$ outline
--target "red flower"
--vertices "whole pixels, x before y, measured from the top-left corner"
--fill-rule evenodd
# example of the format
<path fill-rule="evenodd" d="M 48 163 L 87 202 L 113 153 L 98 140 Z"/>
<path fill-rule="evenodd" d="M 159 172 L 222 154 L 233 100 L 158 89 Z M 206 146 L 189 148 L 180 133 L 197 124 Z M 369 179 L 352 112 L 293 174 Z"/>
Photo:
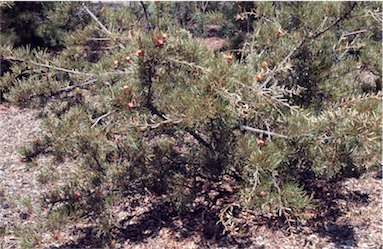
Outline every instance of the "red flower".
<path fill-rule="evenodd" d="M 117 136 L 119 135 L 115 136 L 115 141 L 119 143 L 120 141 L 121 143 L 121 136 Z"/>
<path fill-rule="evenodd" d="M 53 234 L 54 239 L 57 240 L 59 239 L 59 234 L 58 230 L 55 230 Z"/>
<path fill-rule="evenodd" d="M 259 139 L 258 142 L 258 146 L 261 147 L 265 144 L 265 141 L 261 139 Z"/>
<path fill-rule="evenodd" d="M 81 198 L 81 194 L 78 190 L 76 193 L 75 191 L 74 198 L 76 199 L 80 199 Z"/>

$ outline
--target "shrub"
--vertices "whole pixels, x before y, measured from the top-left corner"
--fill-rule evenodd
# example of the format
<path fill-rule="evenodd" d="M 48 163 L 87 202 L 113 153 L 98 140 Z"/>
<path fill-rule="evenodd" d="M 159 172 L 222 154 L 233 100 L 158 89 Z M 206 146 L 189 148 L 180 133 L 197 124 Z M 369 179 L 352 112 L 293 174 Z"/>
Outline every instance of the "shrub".
<path fill-rule="evenodd" d="M 323 12 L 317 13 L 317 3 L 258 3 L 243 13 L 244 19 L 253 15 L 252 26 L 242 40 L 243 48 L 237 53 L 215 53 L 194 40 L 190 33 L 175 26 L 165 12 L 158 14 L 157 8 L 168 9 L 167 3 L 150 3 L 141 14 L 148 16 L 130 27 L 141 7 L 99 11 L 100 20 L 106 20 L 110 30 L 94 21 L 71 33 L 65 40 L 65 48 L 58 55 L 37 49 L 3 47 L 3 59 L 12 65 L 1 79 L 0 90 L 4 99 L 23 106 L 44 107 L 45 135 L 40 138 L 39 143 L 24 149 L 25 160 L 32 162 L 41 152 L 54 155 L 53 164 L 72 158 L 76 163 L 72 172 L 42 178 L 49 188 L 42 198 L 54 217 L 64 216 L 73 221 L 82 218 L 88 222 L 98 221 L 97 235 L 108 242 L 113 236 L 114 228 L 120 225 L 110 212 L 129 195 L 151 193 L 164 197 L 181 210 L 187 210 L 200 193 L 203 182 L 219 182 L 226 177 L 231 178 L 230 202 L 221 207 L 220 220 L 226 229 L 235 232 L 234 209 L 253 210 L 252 215 L 270 217 L 281 216 L 287 221 L 302 219 L 314 196 L 306 184 L 319 178 L 327 182 L 358 174 L 379 164 L 380 145 L 381 90 L 373 85 L 369 88 L 356 83 L 360 72 L 381 76 L 381 61 L 372 46 L 381 52 L 380 23 L 376 22 L 377 5 L 373 3 L 322 3 Z M 351 49 L 358 49 L 358 57 L 351 53 Z M 225 12 L 213 19 L 225 17 Z M 350 40 L 344 45 L 343 36 Z M 355 35 L 349 33 L 364 29 Z M 367 13 L 356 21 L 362 13 Z"/>

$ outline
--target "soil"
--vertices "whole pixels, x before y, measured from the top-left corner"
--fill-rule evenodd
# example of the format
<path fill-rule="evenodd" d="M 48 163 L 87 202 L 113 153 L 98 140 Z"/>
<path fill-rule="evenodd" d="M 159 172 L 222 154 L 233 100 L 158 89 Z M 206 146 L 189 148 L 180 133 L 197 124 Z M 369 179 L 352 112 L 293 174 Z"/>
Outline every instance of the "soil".
<path fill-rule="evenodd" d="M 218 205 L 212 205 L 206 198 L 199 202 L 191 212 L 180 214 L 169 204 L 163 202 L 161 198 L 149 195 L 143 200 L 145 205 L 138 205 L 137 197 L 133 196 L 126 203 L 116 210 L 114 214 L 119 220 L 121 227 L 112 243 L 112 248 L 263 248 L 268 249 L 281 248 L 382 248 L 382 171 L 367 173 L 358 178 L 350 178 L 340 183 L 322 188 L 316 197 L 317 206 L 304 223 L 293 225 L 293 234 L 288 233 L 288 225 L 281 221 L 254 217 L 247 213 L 238 216 L 237 222 L 243 229 L 242 234 L 222 234 L 223 226 L 217 222 L 219 211 Z M 38 168 L 22 161 L 19 151 L 26 143 L 31 142 L 42 132 L 41 121 L 37 118 L 38 111 L 18 108 L 6 103 L 0 103 L 0 248 L 12 248 L 29 247 L 27 238 L 39 241 L 38 248 L 94 248 L 97 242 L 92 235 L 92 227 L 79 224 L 59 231 L 46 231 L 38 223 L 44 215 L 39 209 L 38 202 L 42 190 L 38 183 Z M 221 191 L 231 192 L 223 183 L 206 195 L 217 196 Z M 66 162 L 58 170 L 69 169 L 71 162 Z M 38 160 L 49 160 L 49 158 L 42 158 Z M 32 231 L 38 231 L 35 235 Z"/>

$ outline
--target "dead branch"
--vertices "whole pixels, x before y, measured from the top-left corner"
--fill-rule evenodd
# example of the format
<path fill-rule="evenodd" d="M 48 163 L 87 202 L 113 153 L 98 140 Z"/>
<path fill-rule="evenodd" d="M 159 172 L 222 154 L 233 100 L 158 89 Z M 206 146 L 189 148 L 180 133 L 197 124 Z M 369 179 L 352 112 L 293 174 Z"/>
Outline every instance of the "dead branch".
<path fill-rule="evenodd" d="M 107 29 L 99 20 L 89 9 L 84 3 L 83 6 L 83 7 L 86 11 L 92 18 L 92 19 L 96 21 L 101 28 L 107 35 L 111 36 L 112 34 L 112 32 Z M 125 49 L 125 46 L 120 43 L 118 45 L 121 49 Z"/>
<path fill-rule="evenodd" d="M 167 119 L 161 122 L 152 124 L 147 124 L 138 123 L 133 126 L 134 127 L 144 127 L 144 128 L 148 127 L 153 128 L 157 128 L 162 125 L 168 124 L 170 123 L 175 124 L 183 122 L 183 121 L 189 119 L 187 118 L 175 118 L 173 119 Z"/>
<path fill-rule="evenodd" d="M 75 88 L 84 86 L 95 83 L 98 80 L 96 79 L 91 79 L 93 80 L 89 80 L 85 82 L 81 83 L 66 87 L 59 89 L 56 93 L 67 91 L 69 91 Z"/>
<path fill-rule="evenodd" d="M 242 125 L 241 124 L 240 129 L 244 129 L 245 130 L 254 132 L 262 134 L 274 136 L 283 138 L 288 139 L 288 137 L 287 136 L 276 133 L 269 131 L 262 130 L 260 129 L 254 128 L 247 126 Z"/>
<path fill-rule="evenodd" d="M 360 30 L 352 32 L 345 34 L 342 35 L 342 37 L 350 36 L 353 35 L 366 32 L 369 30 L 365 29 L 362 29 L 364 30 Z"/>
<path fill-rule="evenodd" d="M 96 126 L 98 122 L 99 122 L 104 118 L 108 116 L 114 112 L 109 112 L 105 114 L 104 114 L 96 119 L 95 120 L 91 127 L 92 128 Z"/>
<path fill-rule="evenodd" d="M 89 9 L 88 7 L 83 4 L 83 7 L 86 11 L 98 24 L 102 29 L 103 31 L 109 35 L 113 34 L 98 20 L 98 19 Z"/>
<path fill-rule="evenodd" d="M 13 61 L 24 62 L 38 66 L 53 69 L 59 71 L 67 72 L 67 73 L 83 75 L 90 76 L 96 76 L 93 74 L 87 73 L 71 70 L 55 66 L 47 65 L 49 64 L 44 64 L 28 60 L 20 59 L 21 58 L 8 57 L 4 57 L 4 61 L 5 60 Z"/>

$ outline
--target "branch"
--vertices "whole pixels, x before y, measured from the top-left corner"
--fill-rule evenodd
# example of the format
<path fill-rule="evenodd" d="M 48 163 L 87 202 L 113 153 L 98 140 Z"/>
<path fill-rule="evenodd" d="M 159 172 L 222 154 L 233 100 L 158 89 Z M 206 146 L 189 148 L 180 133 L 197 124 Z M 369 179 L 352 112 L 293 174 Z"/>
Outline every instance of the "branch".
<path fill-rule="evenodd" d="M 112 39 L 110 38 L 103 38 L 93 37 L 89 37 L 91 38 L 86 38 L 87 41 L 108 41 Z"/>
<path fill-rule="evenodd" d="M 363 46 L 348 46 L 344 49 L 346 49 L 341 55 L 338 59 L 339 60 L 340 60 L 351 50 L 349 49 L 357 48 L 355 49 L 359 49 Z M 353 45 L 359 36 L 359 35 L 358 33 L 352 41 L 351 41 L 350 45 Z"/>
<path fill-rule="evenodd" d="M 204 72 L 209 72 L 210 74 L 210 70 L 207 68 L 197 65 L 193 62 L 183 61 L 178 60 L 174 58 L 169 58 L 171 57 L 164 59 L 169 62 L 172 62 L 185 65 L 189 66 L 189 67 L 198 69 L 203 71 Z"/>
<path fill-rule="evenodd" d="M 292 50 L 279 64 L 278 66 L 271 71 L 269 76 L 268 77 L 262 84 L 260 87 L 260 88 L 264 88 L 268 83 L 274 77 L 275 73 L 275 71 L 283 65 L 303 44 L 306 41 L 307 37 L 306 35 Z"/>
<path fill-rule="evenodd" d="M 162 125 L 169 124 L 169 123 L 176 124 L 188 119 L 189 118 L 176 118 L 172 119 L 167 119 L 161 122 L 152 124 L 147 124 L 149 123 L 144 124 L 140 123 L 136 123 L 133 127 L 144 127 L 157 128 Z"/>
<path fill-rule="evenodd" d="M 195 138 L 196 140 L 209 149 L 213 151 L 214 150 L 211 144 L 210 144 L 202 138 L 203 137 L 191 128 L 190 127 L 186 127 L 185 130 L 187 132 Z M 152 114 L 155 114 L 162 118 L 165 121 L 169 119 L 165 117 L 167 116 L 166 115 L 155 107 L 151 102 L 148 102 L 147 105 L 148 109 L 150 110 Z"/>
<path fill-rule="evenodd" d="M 98 19 L 87 7 L 87 5 L 86 7 L 84 3 L 83 6 L 86 11 L 98 24 L 102 29 L 103 31 L 109 35 L 113 34 L 98 20 Z"/>
<path fill-rule="evenodd" d="M 333 165 L 335 160 L 335 156 L 337 151 L 337 146 L 336 139 L 333 145 L 333 149 L 334 149 L 331 161 L 330 167 L 329 168 L 331 169 Z"/>
<path fill-rule="evenodd" d="M 382 12 L 378 13 L 374 13 L 370 10 L 369 9 L 368 13 L 371 17 L 380 23 L 382 23 L 383 19 L 382 20 L 382 15 L 383 13 Z"/>
<path fill-rule="evenodd" d="M 91 84 L 97 81 L 97 79 L 93 79 L 82 83 L 71 86 L 65 87 L 60 89 L 55 92 L 52 92 L 50 96 L 55 96 L 62 92 L 67 91 L 69 91 L 77 87 L 80 87 Z M 41 96 L 44 94 L 40 93 L 35 93 L 30 95 L 30 98 L 33 98 L 37 96 Z"/>
<path fill-rule="evenodd" d="M 269 132 L 268 137 L 268 141 L 271 141 L 270 128 L 268 124 L 266 123 L 268 122 L 265 122 L 267 130 L 268 134 Z"/>
<path fill-rule="evenodd" d="M 153 29 L 152 28 L 149 18 L 149 16 L 147 12 L 146 7 L 143 1 L 140 1 L 141 4 L 143 8 L 145 15 L 148 25 L 149 30 Z"/>
<path fill-rule="evenodd" d="M 43 67 L 52 69 L 69 73 L 83 75 L 92 76 L 96 76 L 93 74 L 81 72 L 76 71 L 63 68 L 40 63 L 28 60 L 21 59 L 17 58 L 9 57 L 5 57 L 4 60 L 16 61 L 20 62 L 24 62 L 29 63 L 34 65 Z"/>
<path fill-rule="evenodd" d="M 213 147 L 201 137 L 201 135 L 197 133 L 197 132 L 193 130 L 189 127 L 187 127 L 184 129 L 198 141 L 203 145 L 212 151 L 214 151 Z"/>
<path fill-rule="evenodd" d="M 326 32 L 331 28 L 336 25 L 343 20 L 347 18 L 347 17 L 355 7 L 357 4 L 358 3 L 354 2 L 348 11 L 347 11 L 335 21 L 323 30 L 319 31 L 312 35 L 312 39 L 313 37 L 314 39 Z"/>
<path fill-rule="evenodd" d="M 240 205 L 236 203 L 232 203 L 228 205 L 220 211 L 219 216 L 220 221 L 224 227 L 224 231 L 228 231 L 232 234 L 236 234 L 237 233 L 235 227 L 234 227 L 229 224 L 228 225 L 229 220 L 233 217 L 232 216 L 231 214 L 229 217 L 226 216 L 228 209 L 235 206 L 239 206 Z M 227 219 L 227 221 L 225 221 L 225 216 Z"/>
<path fill-rule="evenodd" d="M 91 128 L 95 127 L 99 121 L 100 121 L 104 118 L 108 116 L 114 112 L 109 112 L 105 114 L 104 114 L 96 119 L 92 125 Z"/>
<path fill-rule="evenodd" d="M 97 79 L 93 79 L 85 82 L 70 86 L 59 89 L 56 93 L 67 91 L 69 91 L 77 87 L 81 87 L 87 85 L 97 82 Z"/>
<path fill-rule="evenodd" d="M 363 30 L 356 31 L 345 34 L 342 35 L 342 37 L 350 36 L 353 35 L 366 32 L 369 31 L 367 29 L 363 29 Z"/>
<path fill-rule="evenodd" d="M 279 137 L 287 139 L 289 138 L 287 136 L 272 132 L 258 129 L 257 128 L 253 128 L 248 126 L 241 125 L 239 128 L 244 130 L 251 131 L 257 133 L 268 135 Z"/>
<path fill-rule="evenodd" d="M 350 9 L 347 11 L 340 17 L 326 28 L 311 35 L 305 36 L 293 49 L 276 68 L 273 69 L 268 77 L 262 84 L 260 87 L 261 88 L 265 87 L 271 80 L 274 76 L 275 75 L 275 71 L 279 68 L 296 52 L 303 44 L 306 40 L 308 38 L 314 39 L 326 32 L 332 27 L 340 22 L 346 18 L 355 7 L 357 3 L 355 2 L 354 2 Z"/>
<path fill-rule="evenodd" d="M 105 33 L 110 36 L 112 35 L 112 32 L 107 29 L 98 19 L 89 9 L 90 8 L 87 8 L 83 2 L 83 6 L 86 11 L 98 24 Z M 120 42 L 118 45 L 121 49 L 125 49 L 125 45 L 124 47 Z"/>

